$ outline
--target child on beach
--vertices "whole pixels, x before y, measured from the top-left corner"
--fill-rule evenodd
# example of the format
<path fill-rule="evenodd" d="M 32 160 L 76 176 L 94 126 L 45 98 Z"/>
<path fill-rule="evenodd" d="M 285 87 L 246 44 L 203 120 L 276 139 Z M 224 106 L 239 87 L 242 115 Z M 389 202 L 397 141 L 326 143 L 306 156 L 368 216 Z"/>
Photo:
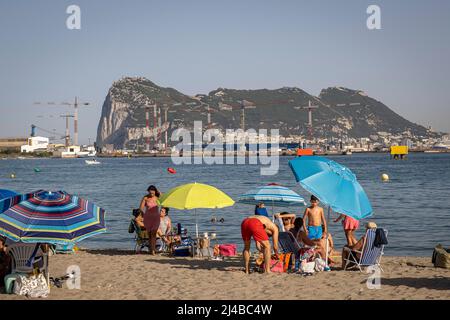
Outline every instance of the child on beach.
<path fill-rule="evenodd" d="M 340 216 L 333 222 L 337 222 L 341 220 L 342 220 L 342 223 L 345 234 L 347 241 L 347 245 L 350 247 L 356 244 L 358 241 L 355 236 L 354 233 L 359 227 L 359 221 L 349 216 L 342 214 L 338 215 Z"/>
<path fill-rule="evenodd" d="M 306 233 L 311 240 L 317 240 L 322 238 L 323 234 L 327 234 L 327 226 L 326 221 L 324 217 L 324 213 L 323 208 L 319 207 L 319 199 L 312 194 L 310 201 L 312 205 L 306 209 L 303 218 L 304 223 L 303 224 L 304 229 Z M 308 221 L 308 228 L 306 225 L 306 221 Z"/>

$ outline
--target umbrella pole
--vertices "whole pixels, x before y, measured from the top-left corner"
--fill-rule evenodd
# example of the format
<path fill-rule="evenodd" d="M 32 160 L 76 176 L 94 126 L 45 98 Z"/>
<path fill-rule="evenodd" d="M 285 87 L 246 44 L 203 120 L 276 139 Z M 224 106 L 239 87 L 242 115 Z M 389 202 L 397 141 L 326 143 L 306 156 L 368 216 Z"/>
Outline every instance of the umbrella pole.
<path fill-rule="evenodd" d="M 275 221 L 274 218 L 274 202 L 272 199 L 272 217 L 273 223 Z"/>
<path fill-rule="evenodd" d="M 326 244 L 326 258 L 325 260 L 326 264 L 325 264 L 327 268 L 329 267 L 328 264 L 328 250 L 329 245 L 328 238 L 329 232 L 328 228 L 330 219 L 330 214 L 331 210 L 330 206 L 328 206 L 327 223 L 327 227 Z"/>
<path fill-rule="evenodd" d="M 196 209 L 194 209 L 195 214 L 196 228 L 196 247 L 197 251 L 195 255 L 197 256 L 197 259 L 200 255 L 199 248 L 200 248 L 199 243 L 199 238 L 198 223 L 198 219 Z"/>

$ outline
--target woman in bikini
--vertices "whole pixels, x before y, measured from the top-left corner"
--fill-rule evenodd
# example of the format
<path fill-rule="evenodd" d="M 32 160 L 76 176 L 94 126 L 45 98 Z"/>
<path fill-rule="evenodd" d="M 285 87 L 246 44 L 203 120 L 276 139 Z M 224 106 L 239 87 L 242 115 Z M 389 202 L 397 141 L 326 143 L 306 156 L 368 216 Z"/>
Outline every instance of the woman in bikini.
<path fill-rule="evenodd" d="M 160 214 L 158 206 L 158 198 L 160 197 L 160 193 L 157 188 L 153 184 L 147 188 L 148 193 L 141 201 L 140 208 L 143 213 L 144 211 L 143 219 L 144 217 L 144 225 L 149 235 L 150 249 L 150 254 L 153 255 L 156 253 L 156 238 L 160 223 Z"/>

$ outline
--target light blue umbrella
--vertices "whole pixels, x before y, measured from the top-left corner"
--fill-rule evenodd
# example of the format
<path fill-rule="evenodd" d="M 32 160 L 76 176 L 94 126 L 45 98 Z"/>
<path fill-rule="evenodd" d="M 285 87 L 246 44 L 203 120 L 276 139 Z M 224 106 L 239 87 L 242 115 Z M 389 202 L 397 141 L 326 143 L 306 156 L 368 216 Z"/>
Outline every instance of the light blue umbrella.
<path fill-rule="evenodd" d="M 358 220 L 371 216 L 373 211 L 369 200 L 365 192 L 359 183 L 354 173 L 346 167 L 324 157 L 316 156 L 302 156 L 289 161 L 289 166 L 293 172 L 296 179 L 303 188 L 317 197 L 328 206 L 328 221 L 331 209 L 337 212 L 350 216 Z M 327 234 L 326 262 L 328 267 L 328 232 Z"/>
<path fill-rule="evenodd" d="M 296 179 L 304 189 L 318 197 L 320 201 L 329 206 L 332 210 L 352 217 L 358 220 L 371 216 L 373 210 L 369 200 L 365 192 L 359 183 L 354 173 L 348 168 L 336 162 L 320 156 L 302 156 L 289 161 L 289 165 L 294 174 Z"/>

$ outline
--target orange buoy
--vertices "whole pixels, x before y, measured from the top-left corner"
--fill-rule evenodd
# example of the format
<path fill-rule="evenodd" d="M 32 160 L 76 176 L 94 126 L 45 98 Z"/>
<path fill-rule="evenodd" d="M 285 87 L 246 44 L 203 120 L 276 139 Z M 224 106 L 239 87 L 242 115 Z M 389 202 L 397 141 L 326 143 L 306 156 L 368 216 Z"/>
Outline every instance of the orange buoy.
<path fill-rule="evenodd" d="M 175 169 L 170 167 L 170 168 L 167 169 L 168 172 L 172 174 L 175 174 L 176 172 L 176 170 Z"/>

